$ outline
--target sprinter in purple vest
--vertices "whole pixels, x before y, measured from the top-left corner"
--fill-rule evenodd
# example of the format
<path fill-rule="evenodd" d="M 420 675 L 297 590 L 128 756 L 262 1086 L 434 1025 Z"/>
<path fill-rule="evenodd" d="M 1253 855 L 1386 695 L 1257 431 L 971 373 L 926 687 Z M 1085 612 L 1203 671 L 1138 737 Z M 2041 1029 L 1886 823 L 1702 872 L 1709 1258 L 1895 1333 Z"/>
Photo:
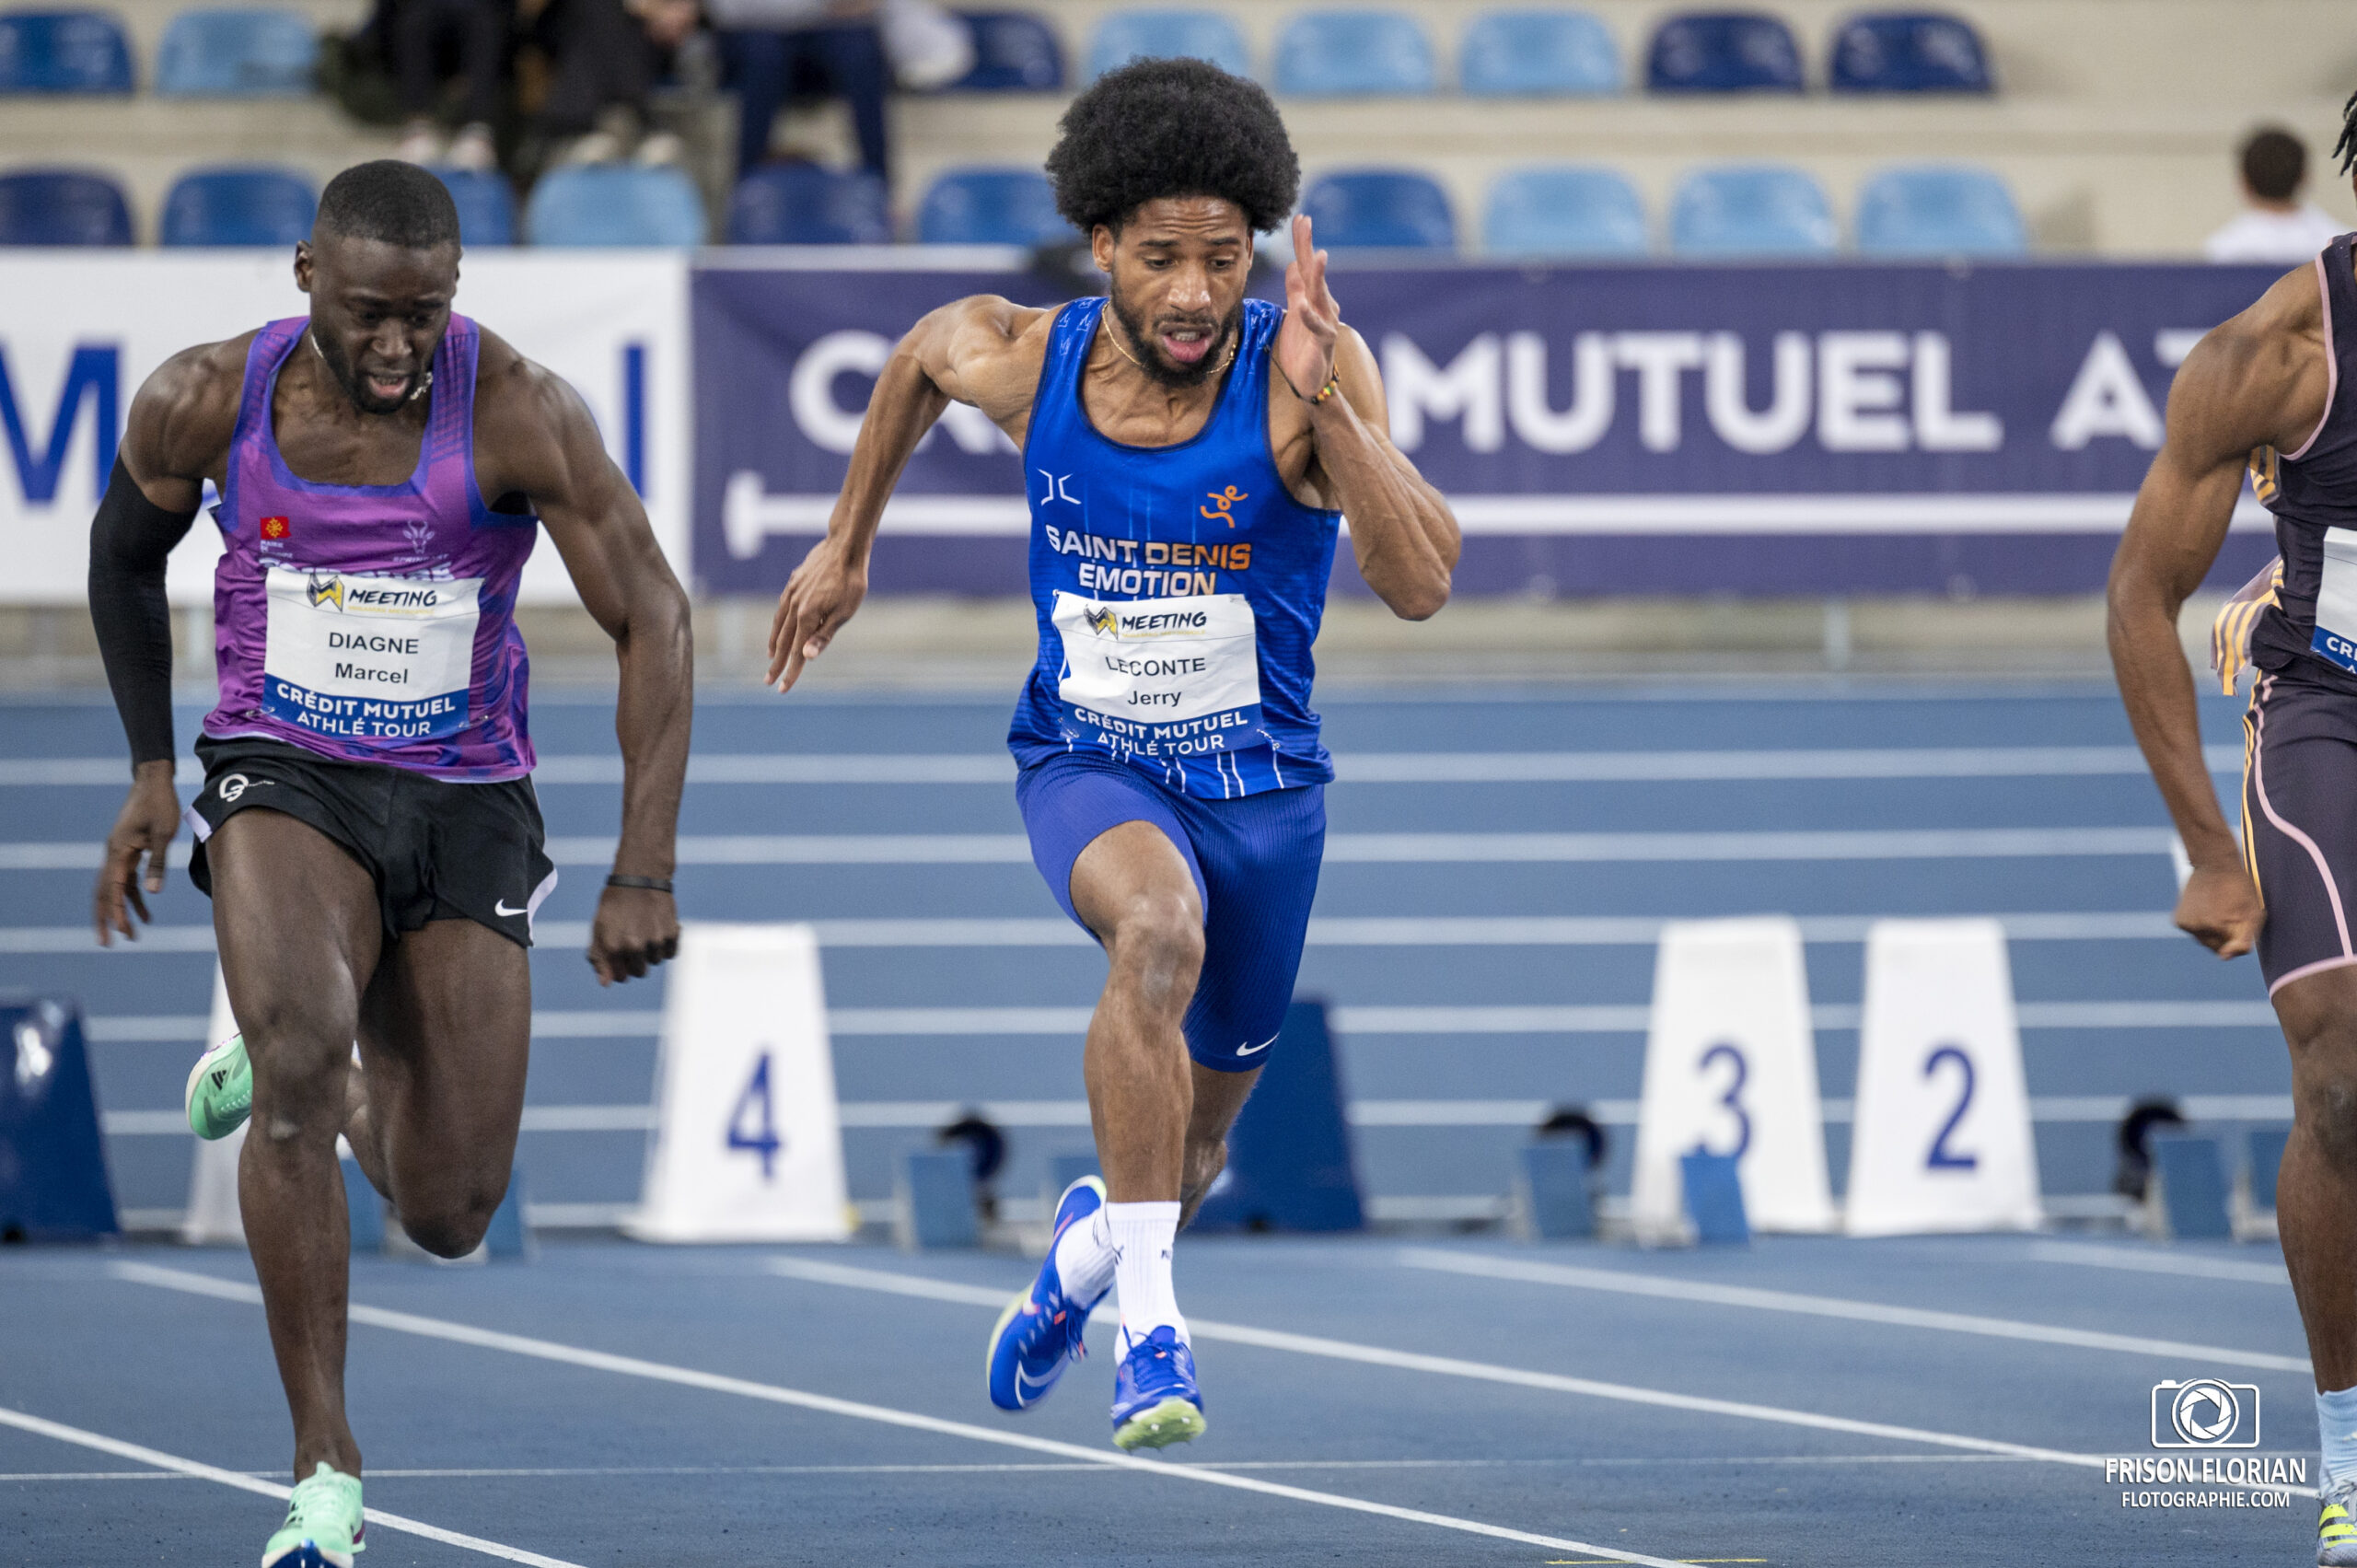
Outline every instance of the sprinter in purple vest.
<path fill-rule="evenodd" d="M 135 936 L 178 826 L 165 558 L 189 528 L 209 480 L 225 545 L 215 597 L 219 698 L 195 746 L 206 777 L 186 817 L 195 837 L 191 878 L 208 893 L 238 1036 L 204 1054 L 188 1081 L 192 1129 L 217 1138 L 253 1120 L 240 1161 L 240 1204 L 296 1432 L 296 1486 L 286 1522 L 263 1550 L 262 1568 L 348 1568 L 362 1541 L 361 1456 L 345 1416 L 343 1385 L 348 1233 L 335 1142 L 342 1133 L 412 1239 L 444 1258 L 472 1251 L 506 1189 L 524 1093 L 529 1029 L 531 915 L 556 882 L 530 778 L 526 653 L 512 619 L 519 574 L 545 522 L 586 606 L 617 643 L 625 786 L 621 843 L 592 926 L 588 959 L 603 983 L 641 976 L 677 950 L 670 877 L 692 702 L 688 606 L 631 489 L 568 385 L 451 309 L 460 261 L 457 211 L 439 180 L 416 166 L 383 160 L 349 168 L 330 183 L 294 270 L 311 313 L 176 355 L 142 387 L 92 531 L 91 610 L 132 751 L 134 786 L 109 842 L 95 899 L 99 940 Z"/>
<path fill-rule="evenodd" d="M 2272 285 L 2252 307 L 2209 332 L 2186 358 L 2168 394 L 2165 438 L 2140 491 L 2109 576 L 2109 645 L 2127 712 L 2191 865 L 2176 909 L 2176 924 L 2223 958 L 2255 950 L 2290 1051 L 2294 1119 L 2275 1189 L 2282 1250 L 2310 1347 L 2323 1457 L 2316 1562 L 2326 1568 L 2357 1566 L 2357 953 L 2349 910 L 2357 900 L 2357 277 L 2356 236 L 2343 234 Z M 2225 606 L 2213 631 L 2213 659 L 2229 693 L 2245 665 L 2258 671 L 2246 717 L 2239 844 L 2214 791 L 2177 617 L 2217 557 L 2247 477 L 2274 517 L 2280 558 Z M 2340 174 L 2357 172 L 2357 94 L 2344 105 Z"/>

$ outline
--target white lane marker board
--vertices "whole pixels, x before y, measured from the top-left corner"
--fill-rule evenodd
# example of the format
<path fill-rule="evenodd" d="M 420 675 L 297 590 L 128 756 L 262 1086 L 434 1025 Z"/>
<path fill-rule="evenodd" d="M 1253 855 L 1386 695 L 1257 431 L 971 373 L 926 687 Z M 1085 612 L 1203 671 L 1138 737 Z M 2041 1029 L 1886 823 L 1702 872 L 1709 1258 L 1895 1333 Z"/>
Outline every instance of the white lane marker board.
<path fill-rule="evenodd" d="M 2036 1229 L 2043 1218 L 2029 1108 L 2003 927 L 1989 920 L 1908 921 L 1878 921 L 1869 932 L 1846 1225 L 1857 1236 Z"/>
<path fill-rule="evenodd" d="M 1690 1228 L 1683 1212 L 1679 1158 L 1696 1148 L 1737 1157 L 1747 1217 L 1756 1230 L 1813 1232 L 1834 1229 L 1801 932 L 1790 917 L 1756 918 L 1666 923 L 1659 946 L 1643 1083 L 1631 1214 L 1640 1241 L 1672 1245 L 1687 1239 Z"/>
<path fill-rule="evenodd" d="M 192 1137 L 193 1152 L 188 1203 L 179 1237 L 183 1243 L 193 1246 L 245 1246 L 238 1191 L 238 1164 L 247 1130 L 243 1124 L 226 1137 L 209 1142 Z M 225 978 L 217 963 L 207 1031 L 199 1053 L 239 1032 L 229 1005 Z"/>
<path fill-rule="evenodd" d="M 642 1206 L 621 1227 L 633 1238 L 658 1242 L 776 1242 L 844 1239 L 853 1230 L 817 939 L 808 925 L 687 923 L 677 960 L 664 969 L 666 989 L 656 1077 L 657 1121 L 650 1137 Z"/>

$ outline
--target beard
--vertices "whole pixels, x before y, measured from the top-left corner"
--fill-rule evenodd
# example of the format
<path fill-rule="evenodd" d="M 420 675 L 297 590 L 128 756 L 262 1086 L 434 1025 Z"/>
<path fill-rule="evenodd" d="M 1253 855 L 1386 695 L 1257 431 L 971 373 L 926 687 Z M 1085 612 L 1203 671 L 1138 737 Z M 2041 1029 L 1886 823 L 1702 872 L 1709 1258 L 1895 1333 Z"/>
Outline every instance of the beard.
<path fill-rule="evenodd" d="M 415 398 L 421 388 L 421 377 L 413 372 L 398 394 L 388 399 L 374 392 L 355 366 L 343 356 L 340 348 L 331 346 L 318 331 L 307 330 L 307 334 L 331 375 L 359 410 L 373 416 L 395 413 Z"/>
<path fill-rule="evenodd" d="M 1153 382 L 1167 389 L 1182 389 L 1201 387 L 1225 366 L 1224 350 L 1239 329 L 1242 309 L 1240 302 L 1219 325 L 1208 342 L 1203 354 L 1190 365 L 1167 358 L 1158 338 L 1116 289 L 1109 294 L 1109 306 L 1122 329 L 1142 352 L 1138 364 Z"/>

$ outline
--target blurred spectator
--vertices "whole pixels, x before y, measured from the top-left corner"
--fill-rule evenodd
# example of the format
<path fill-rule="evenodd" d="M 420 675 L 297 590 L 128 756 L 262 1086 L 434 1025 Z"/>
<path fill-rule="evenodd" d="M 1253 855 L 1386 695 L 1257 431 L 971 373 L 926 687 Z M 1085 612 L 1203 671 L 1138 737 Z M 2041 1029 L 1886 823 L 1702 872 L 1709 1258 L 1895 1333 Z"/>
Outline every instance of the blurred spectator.
<path fill-rule="evenodd" d="M 405 123 L 396 156 L 416 163 L 441 163 L 465 169 L 487 169 L 496 161 L 492 127 L 502 99 L 513 14 L 510 0 L 392 0 L 389 45 Z M 435 113 L 441 88 L 438 55 L 446 42 L 454 44 L 463 89 L 459 130 L 446 147 L 442 145 Z"/>
<path fill-rule="evenodd" d="M 648 133 L 646 110 L 650 88 L 669 71 L 672 55 L 693 32 L 699 20 L 699 0 L 553 0 L 536 21 L 535 30 L 552 64 L 550 84 L 540 115 L 539 130 L 552 142 L 571 141 L 555 160 L 565 163 L 611 162 L 631 157 L 642 164 L 676 163 L 682 152 L 679 137 L 668 132 Z"/>
<path fill-rule="evenodd" d="M 2313 259 L 2343 227 L 2316 207 L 2299 199 L 2306 173 L 2307 150 L 2297 137 L 2278 127 L 2262 127 L 2245 142 L 2240 152 L 2241 181 L 2247 210 L 2207 238 L 2204 254 L 2212 262 L 2257 262 L 2291 264 Z"/>
<path fill-rule="evenodd" d="M 889 180 L 889 165 L 885 99 L 892 80 L 881 30 L 879 0 L 709 0 L 709 9 L 719 33 L 724 84 L 737 93 L 739 107 L 737 176 L 765 160 L 776 112 L 791 97 L 830 95 L 842 99 L 850 110 L 863 168 Z"/>

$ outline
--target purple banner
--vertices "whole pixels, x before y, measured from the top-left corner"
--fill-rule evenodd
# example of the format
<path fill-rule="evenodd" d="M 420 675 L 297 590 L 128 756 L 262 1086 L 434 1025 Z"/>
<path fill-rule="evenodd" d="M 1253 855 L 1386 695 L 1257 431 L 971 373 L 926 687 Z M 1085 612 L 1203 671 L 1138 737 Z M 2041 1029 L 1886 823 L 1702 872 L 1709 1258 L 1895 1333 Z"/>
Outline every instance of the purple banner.
<path fill-rule="evenodd" d="M 1357 269 L 1334 273 L 1340 304 L 1382 361 L 1394 439 L 1452 499 L 1468 537 L 1458 591 L 1569 594 L 2075 593 L 2098 589 L 2133 493 L 2158 445 L 2173 369 L 2200 333 L 2247 306 L 2279 274 L 2274 269 L 2112 265 L 1841 266 Z M 900 333 L 932 307 L 983 291 L 1045 305 L 1055 296 L 1025 273 L 706 270 L 694 277 L 697 422 L 696 575 L 706 591 L 772 593 L 825 526 L 873 379 Z M 974 411 L 955 408 L 910 464 L 878 540 L 877 591 L 1023 592 L 1024 484 L 1015 447 Z M 2240 581 L 2271 549 L 2265 514 L 2246 495 L 2216 576 Z M 1345 554 L 1337 587 L 1359 588 Z"/>

